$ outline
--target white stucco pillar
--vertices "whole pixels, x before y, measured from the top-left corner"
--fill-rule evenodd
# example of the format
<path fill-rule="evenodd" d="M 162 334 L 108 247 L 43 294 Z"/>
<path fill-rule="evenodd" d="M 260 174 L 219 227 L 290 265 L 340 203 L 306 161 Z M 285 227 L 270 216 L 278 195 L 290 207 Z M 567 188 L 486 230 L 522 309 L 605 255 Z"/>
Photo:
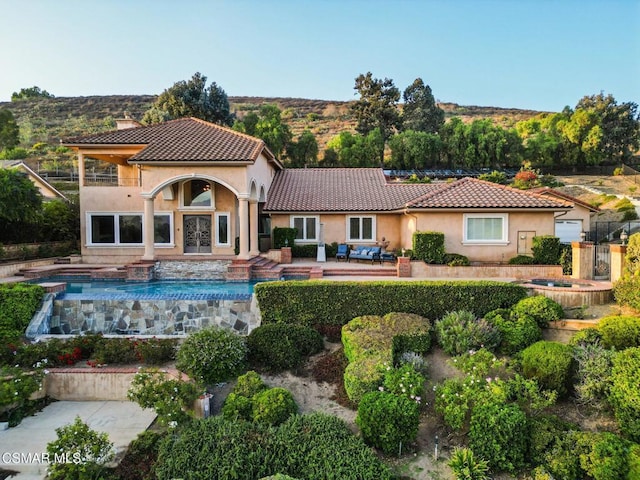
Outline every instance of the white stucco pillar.
<path fill-rule="evenodd" d="M 85 169 L 84 154 L 79 152 L 78 155 L 78 178 L 79 184 L 80 186 L 84 186 L 85 173 Z"/>
<path fill-rule="evenodd" d="M 144 221 L 143 228 L 144 250 L 144 255 L 142 256 L 142 260 L 150 261 L 155 259 L 154 244 L 154 197 L 148 197 L 144 199 Z"/>
<path fill-rule="evenodd" d="M 259 255 L 259 251 L 258 222 L 258 204 L 257 200 L 249 200 L 249 227 L 250 231 L 249 235 L 250 239 L 250 250 L 249 252 L 250 256 L 255 256 Z"/>
<path fill-rule="evenodd" d="M 247 259 L 250 257 L 249 252 L 249 240 L 248 236 L 249 228 L 248 198 L 239 198 L 239 223 L 240 221 L 239 230 L 239 252 L 238 259 Z"/>

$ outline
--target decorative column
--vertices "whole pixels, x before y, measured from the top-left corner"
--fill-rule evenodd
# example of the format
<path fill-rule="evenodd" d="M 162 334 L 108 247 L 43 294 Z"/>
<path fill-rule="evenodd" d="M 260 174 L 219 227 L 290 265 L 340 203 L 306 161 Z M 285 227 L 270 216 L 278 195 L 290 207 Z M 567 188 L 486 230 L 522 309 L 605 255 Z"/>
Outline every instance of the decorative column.
<path fill-rule="evenodd" d="M 259 232 L 258 223 L 258 202 L 254 199 L 249 199 L 249 227 L 250 231 L 249 233 L 250 243 L 249 256 L 255 256 L 259 255 L 259 243 L 258 230 Z"/>
<path fill-rule="evenodd" d="M 154 242 L 154 197 L 144 197 L 144 221 L 143 228 L 144 250 L 144 254 L 140 260 L 151 261 L 155 260 Z"/>
<path fill-rule="evenodd" d="M 244 197 L 244 198 L 239 197 L 239 223 L 240 221 L 239 230 L 239 253 L 237 258 L 245 260 L 249 259 L 249 248 L 248 227 L 249 221 L 248 202 L 248 198 Z"/>
<path fill-rule="evenodd" d="M 620 279 L 625 273 L 626 269 L 625 257 L 627 250 L 627 245 L 610 244 L 610 281 L 613 283 Z"/>
<path fill-rule="evenodd" d="M 572 242 L 572 278 L 589 280 L 593 279 L 594 271 L 594 246 L 593 242 Z"/>
<path fill-rule="evenodd" d="M 398 257 L 397 262 L 397 276 L 401 278 L 406 278 L 411 277 L 411 265 L 410 261 L 411 261 L 410 257 L 406 257 Z"/>

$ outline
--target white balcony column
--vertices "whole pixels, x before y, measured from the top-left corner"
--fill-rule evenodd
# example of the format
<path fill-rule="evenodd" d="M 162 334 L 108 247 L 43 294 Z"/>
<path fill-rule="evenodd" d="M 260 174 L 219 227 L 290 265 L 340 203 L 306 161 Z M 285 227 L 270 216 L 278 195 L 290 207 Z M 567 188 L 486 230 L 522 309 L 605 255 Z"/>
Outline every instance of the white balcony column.
<path fill-rule="evenodd" d="M 250 231 L 249 235 L 250 239 L 250 245 L 249 256 L 255 256 L 259 255 L 259 245 L 258 230 L 259 232 L 258 223 L 258 203 L 256 199 L 250 199 L 249 202 L 249 227 Z"/>
<path fill-rule="evenodd" d="M 249 225 L 248 198 L 246 197 L 239 197 L 239 223 L 240 221 L 239 230 L 239 253 L 237 258 L 246 260 L 250 258 L 249 253 L 249 240 L 248 229 Z"/>
<path fill-rule="evenodd" d="M 155 259 L 154 242 L 154 197 L 144 197 L 144 221 L 143 228 L 144 250 L 144 254 L 141 259 L 147 261 L 151 261 Z"/>

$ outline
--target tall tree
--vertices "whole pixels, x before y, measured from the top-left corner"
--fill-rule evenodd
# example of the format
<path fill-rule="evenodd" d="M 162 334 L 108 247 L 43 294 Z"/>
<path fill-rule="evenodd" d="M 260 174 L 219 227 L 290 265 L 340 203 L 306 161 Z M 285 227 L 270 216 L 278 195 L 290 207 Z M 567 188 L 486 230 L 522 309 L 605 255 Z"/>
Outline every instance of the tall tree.
<path fill-rule="evenodd" d="M 442 149 L 442 142 L 440 138 L 437 134 L 418 131 L 407 130 L 392 137 L 389 141 L 389 145 L 391 149 L 391 159 L 386 163 L 390 168 L 399 169 L 426 169 L 436 167 L 439 162 L 440 156 Z"/>
<path fill-rule="evenodd" d="M 258 113 L 252 112 L 246 115 L 244 120 L 234 122 L 233 129 L 262 139 L 277 158 L 281 158 L 286 146 L 289 144 L 292 138 L 292 134 L 287 124 L 283 123 L 280 109 L 276 105 L 270 104 L 266 104 L 261 106 Z"/>
<path fill-rule="evenodd" d="M 168 119 L 173 119 L 183 117 L 196 117 L 217 124 L 228 126 L 234 124 L 226 92 L 214 82 L 206 86 L 207 77 L 197 71 L 189 81 L 179 81 L 159 95 L 151 109 L 145 113 L 142 121 L 147 124 Z"/>
<path fill-rule="evenodd" d="M 431 133 L 437 133 L 444 123 L 444 111 L 437 105 L 431 89 L 429 85 L 425 85 L 421 78 L 417 78 L 413 83 L 404 90 L 403 95 L 404 104 L 402 116 L 402 126 L 403 130 L 410 130 Z"/>
<path fill-rule="evenodd" d="M 11 149 L 15 147 L 19 144 L 19 128 L 11 111 L 7 109 L 0 109 L 0 149 Z"/>
<path fill-rule="evenodd" d="M 598 117 L 601 130 L 601 140 L 600 149 L 605 159 L 614 159 L 623 162 L 628 161 L 637 151 L 640 147 L 640 116 L 637 103 L 627 102 L 619 104 L 611 94 L 605 96 L 603 92 L 598 93 L 600 94 L 583 97 L 576 106 L 576 111 L 581 109 L 593 113 Z"/>
<path fill-rule="evenodd" d="M 359 134 L 365 135 L 377 128 L 382 136 L 383 144 L 400 127 L 400 115 L 397 104 L 400 98 L 400 92 L 395 86 L 392 79 L 385 78 L 384 80 L 373 78 L 372 72 L 361 74 L 355 79 L 355 90 L 359 93 L 360 97 L 351 107 L 357 121 L 356 129 Z M 382 149 L 379 160 L 382 165 L 384 148 Z"/>
<path fill-rule="evenodd" d="M 287 154 L 290 166 L 295 168 L 308 167 L 317 164 L 318 148 L 318 144 L 316 138 L 310 130 L 305 129 L 299 137 L 297 142 L 291 142 L 287 147 Z"/>
<path fill-rule="evenodd" d="M 11 101 L 14 102 L 23 100 L 27 100 L 37 98 L 54 98 L 54 96 L 45 90 L 41 90 L 38 86 L 27 88 L 23 88 L 18 92 L 13 92 L 11 96 Z"/>
<path fill-rule="evenodd" d="M 16 169 L 8 168 L 10 169 L 0 169 L 0 225 L 9 223 L 22 222 L 30 222 L 36 220 L 39 214 L 41 206 L 42 198 L 38 190 L 25 174 Z"/>

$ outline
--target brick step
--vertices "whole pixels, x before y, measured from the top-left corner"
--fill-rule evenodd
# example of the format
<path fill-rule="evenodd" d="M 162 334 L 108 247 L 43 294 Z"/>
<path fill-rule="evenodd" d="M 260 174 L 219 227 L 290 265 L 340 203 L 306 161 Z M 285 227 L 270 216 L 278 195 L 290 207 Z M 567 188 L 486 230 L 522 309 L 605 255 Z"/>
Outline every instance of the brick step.
<path fill-rule="evenodd" d="M 382 268 L 374 269 L 359 269 L 355 268 L 351 269 L 334 269 L 330 268 L 328 269 L 324 269 L 323 272 L 324 276 L 392 276 L 397 276 L 397 271 L 394 269 L 386 269 Z"/>

